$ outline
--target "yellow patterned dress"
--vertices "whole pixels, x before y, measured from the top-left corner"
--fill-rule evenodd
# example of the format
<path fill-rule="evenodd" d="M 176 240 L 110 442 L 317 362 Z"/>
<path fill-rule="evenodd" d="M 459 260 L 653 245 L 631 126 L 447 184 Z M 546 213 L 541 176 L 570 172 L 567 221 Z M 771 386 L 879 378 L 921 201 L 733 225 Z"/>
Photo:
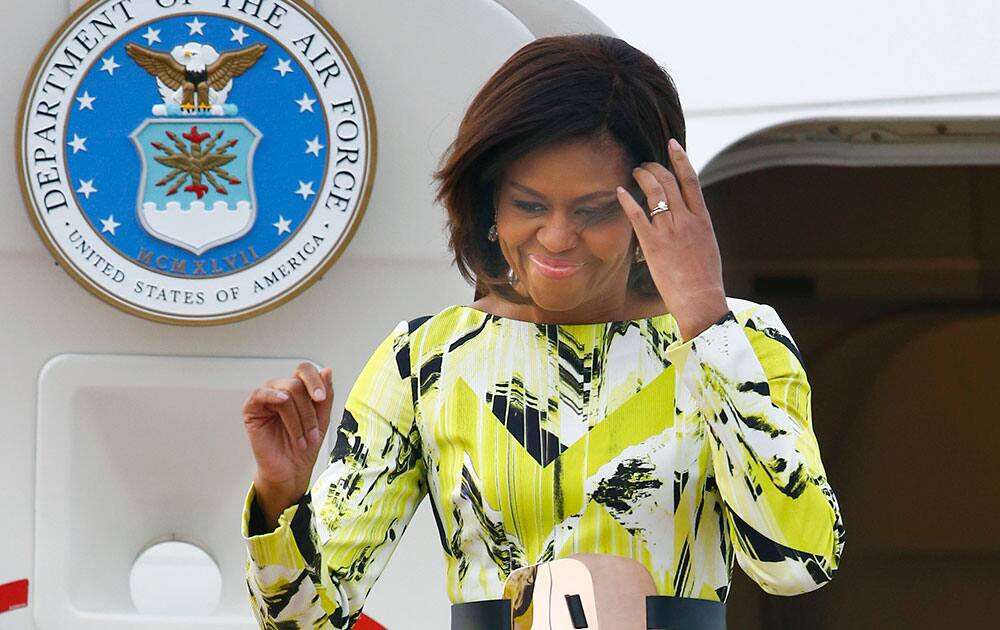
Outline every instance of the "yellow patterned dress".
<path fill-rule="evenodd" d="M 837 500 L 826 478 L 811 420 L 811 392 L 799 351 L 773 307 L 730 296 L 728 313 L 697 336 L 684 342 L 672 315 L 592 324 L 539 324 L 491 315 L 467 306 L 452 306 L 433 316 L 401 322 L 376 350 L 350 392 L 328 465 L 305 496 L 282 514 L 274 532 L 264 531 L 252 484 L 245 501 L 242 530 L 250 554 L 246 567 L 251 606 L 263 629 L 350 628 L 421 500 L 429 493 L 447 563 L 448 594 L 453 603 L 501 597 L 504 579 L 516 568 L 581 552 L 616 554 L 638 560 L 650 570 L 660 594 L 725 601 L 734 559 L 768 593 L 791 595 L 814 590 L 831 579 L 843 550 L 845 535 Z"/>

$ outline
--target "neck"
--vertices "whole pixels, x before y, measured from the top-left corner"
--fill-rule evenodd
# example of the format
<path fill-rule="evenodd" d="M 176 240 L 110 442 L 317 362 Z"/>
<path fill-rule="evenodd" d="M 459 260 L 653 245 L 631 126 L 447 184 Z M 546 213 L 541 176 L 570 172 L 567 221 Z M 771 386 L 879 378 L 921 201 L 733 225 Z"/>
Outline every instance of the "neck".
<path fill-rule="evenodd" d="M 646 318 L 665 313 L 665 307 L 659 296 L 644 296 L 628 290 L 626 286 L 620 293 L 613 296 L 597 296 L 575 307 L 564 310 L 549 310 L 533 302 L 522 304 L 513 303 L 494 294 L 487 295 L 471 305 L 473 308 L 499 316 L 542 324 L 583 324 Z"/>

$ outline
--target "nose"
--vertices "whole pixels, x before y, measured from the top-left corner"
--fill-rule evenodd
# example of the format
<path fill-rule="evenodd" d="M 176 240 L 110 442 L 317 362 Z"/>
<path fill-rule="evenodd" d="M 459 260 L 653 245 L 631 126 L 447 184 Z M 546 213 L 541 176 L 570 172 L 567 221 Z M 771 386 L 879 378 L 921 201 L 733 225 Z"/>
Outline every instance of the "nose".
<path fill-rule="evenodd" d="M 540 244 L 552 253 L 558 253 L 569 250 L 576 246 L 579 239 L 578 227 L 564 213 L 552 212 L 546 219 L 545 224 L 538 229 L 536 236 Z"/>

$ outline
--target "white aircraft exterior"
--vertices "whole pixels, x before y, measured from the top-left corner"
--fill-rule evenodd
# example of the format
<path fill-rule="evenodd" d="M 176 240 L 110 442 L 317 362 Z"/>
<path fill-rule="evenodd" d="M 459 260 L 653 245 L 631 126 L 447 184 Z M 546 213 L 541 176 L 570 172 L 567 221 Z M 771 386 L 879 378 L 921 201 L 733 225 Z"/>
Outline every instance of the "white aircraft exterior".
<path fill-rule="evenodd" d="M 764 172 L 801 166 L 868 168 L 996 165 L 1000 160 L 1000 94 L 995 27 L 1000 21 L 1000 6 L 994 3 L 858 2 L 838 5 L 734 3 L 589 2 L 589 9 L 572 0 L 318 0 L 312 4 L 349 44 L 371 91 L 378 128 L 377 177 L 361 223 L 345 251 L 318 282 L 275 310 L 233 323 L 210 326 L 173 326 L 128 314 L 92 296 L 55 261 L 29 220 L 11 153 L 0 177 L 5 204 L 0 249 L 4 285 L 0 332 L 4 412 L 0 425 L 0 584 L 29 579 L 31 597 L 25 607 L 0 613 L 0 630 L 253 628 L 243 575 L 245 552 L 239 533 L 240 510 L 254 467 L 241 422 L 240 407 L 248 391 L 266 378 L 287 374 L 302 359 L 333 366 L 337 419 L 347 392 L 375 344 L 398 322 L 472 300 L 472 292 L 448 261 L 443 210 L 432 203 L 431 171 L 455 134 L 463 110 L 480 85 L 511 53 L 536 37 L 567 32 L 615 33 L 619 23 L 674 75 L 687 116 L 689 153 L 706 188 L 745 177 L 759 207 L 779 203 Z M 742 255 L 725 260 L 729 295 L 753 295 L 755 273 L 806 273 L 815 280 L 811 294 L 835 299 L 891 293 L 901 300 L 979 297 L 978 265 L 960 256 L 938 257 L 938 282 L 918 282 L 915 270 L 817 259 L 806 264 Z M 365 613 L 392 630 L 446 628 L 449 617 L 442 558 L 432 513 L 424 502 L 366 604 Z M 44 44 L 80 2 L 65 0 L 17 0 L 3 4 L 0 41 L 8 90 L 2 100 L 6 120 L 15 121 L 25 78 Z M 150 586 L 129 586 L 133 563 L 144 550 L 165 540 L 193 543 L 209 554 L 218 572 L 186 573 L 184 555 L 164 555 Z M 143 615 L 137 606 L 154 609 L 172 574 L 218 598 L 205 614 L 192 616 Z M 0 145 L 13 153 L 15 124 L 0 129 Z M 827 199 L 839 190 L 818 190 Z"/>

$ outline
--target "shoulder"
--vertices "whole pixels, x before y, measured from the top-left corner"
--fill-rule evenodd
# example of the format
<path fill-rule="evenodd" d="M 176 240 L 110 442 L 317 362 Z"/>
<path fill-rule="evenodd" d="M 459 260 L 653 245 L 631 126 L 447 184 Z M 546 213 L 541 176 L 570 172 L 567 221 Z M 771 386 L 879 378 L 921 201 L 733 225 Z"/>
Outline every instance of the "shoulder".
<path fill-rule="evenodd" d="M 418 340 L 423 344 L 439 345 L 465 333 L 472 328 L 481 328 L 486 320 L 491 318 L 490 314 L 462 305 L 452 305 L 445 308 L 436 313 L 423 315 L 400 321 L 397 325 L 396 331 L 407 335 L 411 343 Z"/>
<path fill-rule="evenodd" d="M 427 330 L 433 328 L 440 327 L 443 320 L 447 320 L 449 315 L 459 307 L 456 306 L 450 306 L 437 313 L 417 315 L 398 320 L 389 334 L 387 340 L 391 339 L 396 343 L 401 343 L 408 342 L 411 337 L 417 335 L 426 334 Z"/>
<path fill-rule="evenodd" d="M 493 319 L 489 314 L 464 305 L 452 305 L 432 314 L 425 314 L 401 320 L 397 323 L 390 335 L 395 350 L 399 353 L 405 349 L 409 352 L 412 358 L 434 354 L 439 354 L 454 347 L 471 333 L 483 330 L 487 322 Z"/>

